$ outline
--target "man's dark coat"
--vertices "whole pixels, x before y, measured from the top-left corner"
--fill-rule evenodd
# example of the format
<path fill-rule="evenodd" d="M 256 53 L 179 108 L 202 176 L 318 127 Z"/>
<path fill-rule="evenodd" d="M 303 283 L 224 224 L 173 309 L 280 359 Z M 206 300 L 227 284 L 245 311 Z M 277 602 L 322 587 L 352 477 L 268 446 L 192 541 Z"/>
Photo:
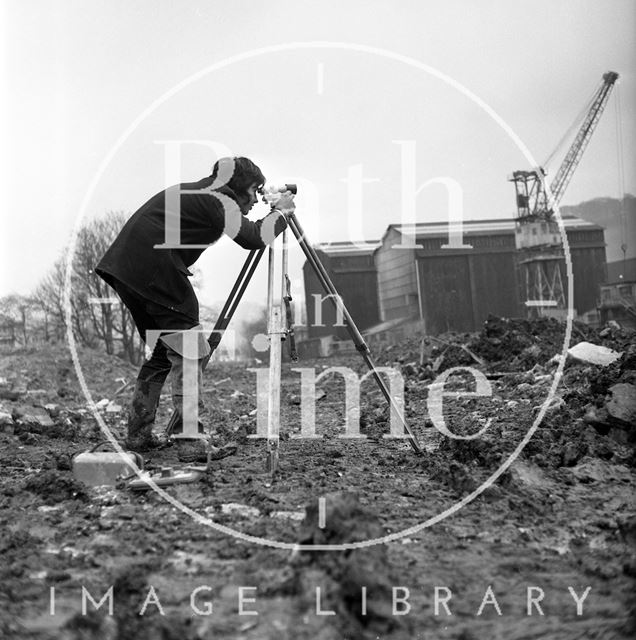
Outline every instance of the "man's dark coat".
<path fill-rule="evenodd" d="M 193 248 L 155 248 L 166 243 L 166 190 L 158 193 L 142 206 L 126 223 L 95 269 L 96 273 L 112 286 L 119 281 L 142 297 L 185 315 L 198 323 L 198 301 L 188 278 L 192 273 L 187 269 L 196 261 L 207 246 L 216 242 L 226 229 L 236 243 L 249 250 L 265 247 L 261 234 L 261 225 L 272 216 L 276 236 L 287 226 L 284 217 L 276 211 L 260 220 L 252 221 L 239 213 L 236 193 L 226 186 L 210 190 L 212 181 L 209 177 L 197 182 L 180 184 L 180 245 L 206 245 Z M 176 215 L 169 211 L 167 215 Z"/>

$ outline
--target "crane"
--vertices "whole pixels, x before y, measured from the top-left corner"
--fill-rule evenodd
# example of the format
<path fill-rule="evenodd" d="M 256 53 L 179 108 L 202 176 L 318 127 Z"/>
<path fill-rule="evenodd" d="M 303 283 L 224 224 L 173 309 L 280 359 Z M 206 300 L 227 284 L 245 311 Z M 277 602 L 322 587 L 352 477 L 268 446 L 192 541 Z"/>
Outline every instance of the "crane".
<path fill-rule="evenodd" d="M 554 211 L 554 207 L 558 205 L 576 169 L 603 112 L 619 74 L 609 70 L 603 76 L 601 84 L 595 93 L 588 110 L 575 138 L 555 176 L 550 185 L 552 196 L 551 203 L 544 188 L 544 179 L 547 172 L 541 167 L 528 171 L 521 170 L 513 172 L 510 181 L 515 183 L 517 199 L 518 221 L 550 220 Z"/>
<path fill-rule="evenodd" d="M 613 87 L 619 76 L 617 72 L 609 71 L 603 75 L 601 83 L 584 112 L 583 120 L 573 141 L 550 185 L 551 199 L 545 189 L 546 170 L 542 167 L 530 170 L 514 171 L 510 180 L 515 183 L 517 209 L 516 246 L 520 253 L 519 262 L 521 281 L 525 289 L 525 305 L 530 315 L 553 315 L 564 317 L 566 313 L 566 300 L 563 284 L 563 275 L 566 270 L 562 244 L 558 227 L 554 219 L 554 211 L 561 199 L 581 159 L 609 99 Z"/>

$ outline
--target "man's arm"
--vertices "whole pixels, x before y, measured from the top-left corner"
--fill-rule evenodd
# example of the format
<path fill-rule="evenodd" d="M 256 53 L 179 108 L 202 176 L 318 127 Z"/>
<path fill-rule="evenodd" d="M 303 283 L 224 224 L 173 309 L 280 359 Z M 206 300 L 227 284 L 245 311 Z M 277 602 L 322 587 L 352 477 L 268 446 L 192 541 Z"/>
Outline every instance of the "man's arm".
<path fill-rule="evenodd" d="M 232 239 L 242 247 L 249 250 L 259 249 L 265 247 L 287 227 L 286 213 L 290 213 L 295 210 L 295 206 L 292 194 L 284 194 L 277 203 L 275 208 L 268 215 L 261 219 L 256 221 L 251 221 L 246 216 L 242 216 L 240 232 Z"/>

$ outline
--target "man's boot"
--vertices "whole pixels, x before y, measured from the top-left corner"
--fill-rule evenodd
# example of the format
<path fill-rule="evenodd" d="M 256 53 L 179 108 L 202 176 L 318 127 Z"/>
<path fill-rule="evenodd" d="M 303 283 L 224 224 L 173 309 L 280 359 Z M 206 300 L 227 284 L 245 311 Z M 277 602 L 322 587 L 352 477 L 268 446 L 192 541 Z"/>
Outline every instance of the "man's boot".
<path fill-rule="evenodd" d="M 220 447 L 212 445 L 201 421 L 197 418 L 196 425 L 186 425 L 184 430 L 183 416 L 186 415 L 186 420 L 194 420 L 194 416 L 201 416 L 205 408 L 200 396 L 205 358 L 200 358 L 190 364 L 196 364 L 196 379 L 195 384 L 186 384 L 184 389 L 183 376 L 184 358 L 176 351 L 169 348 L 166 354 L 172 365 L 171 375 L 172 393 L 172 398 L 175 410 L 179 416 L 172 433 L 176 445 L 178 458 L 180 462 L 191 463 L 196 462 L 203 463 L 209 460 L 219 460 L 237 452 L 237 446 L 232 442 Z"/>
<path fill-rule="evenodd" d="M 174 409 L 178 414 L 179 418 L 171 434 L 175 441 L 178 459 L 182 462 L 190 463 L 195 462 L 207 462 L 209 447 L 209 440 L 202 423 L 197 418 L 196 429 L 192 434 L 187 432 L 192 430 L 192 426 L 187 425 L 184 431 L 184 419 L 188 421 L 199 414 L 199 408 L 202 404 L 199 400 L 199 392 L 201 387 L 204 358 L 190 359 L 190 364 L 196 366 L 196 385 L 184 384 L 184 364 L 187 359 L 175 350 L 169 346 L 167 350 L 167 356 L 172 366 L 171 373 L 172 397 Z"/>
<path fill-rule="evenodd" d="M 159 446 L 159 440 L 152 432 L 163 383 L 137 379 L 135 389 L 129 411 L 128 421 L 127 436 L 125 443 L 127 448 L 134 451 L 146 451 Z"/>

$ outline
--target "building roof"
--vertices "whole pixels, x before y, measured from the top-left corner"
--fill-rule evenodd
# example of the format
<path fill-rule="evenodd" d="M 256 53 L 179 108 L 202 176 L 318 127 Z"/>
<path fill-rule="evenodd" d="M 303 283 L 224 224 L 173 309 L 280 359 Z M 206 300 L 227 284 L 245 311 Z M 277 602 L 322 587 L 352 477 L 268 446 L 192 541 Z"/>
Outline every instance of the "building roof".
<path fill-rule="evenodd" d="M 517 219 L 490 219 L 486 220 L 462 220 L 462 231 L 467 235 L 489 235 L 495 233 L 515 233 Z M 441 222 L 424 222 L 413 225 L 395 224 L 389 225 L 384 235 L 383 240 L 391 229 L 405 235 L 414 235 L 418 237 L 425 237 L 446 236 L 449 231 L 449 221 Z M 602 227 L 573 216 L 562 216 L 563 225 L 566 230 L 582 229 L 591 230 L 602 230 Z"/>
<path fill-rule="evenodd" d="M 436 222 L 421 222 L 414 225 L 392 224 L 388 226 L 381 240 L 333 241 L 314 245 L 315 249 L 330 256 L 347 257 L 371 255 L 381 246 L 388 233 L 393 230 L 404 235 L 411 235 L 415 234 L 416 238 L 433 237 L 446 237 L 449 232 L 449 221 L 438 221 Z M 462 221 L 463 231 L 467 236 L 501 234 L 514 234 L 517 220 L 512 218 L 504 219 L 469 220 Z M 574 216 L 562 216 L 563 224 L 566 230 L 584 229 L 589 230 L 602 230 L 603 227 Z"/>
<path fill-rule="evenodd" d="M 363 240 L 357 241 L 341 241 L 325 243 L 315 245 L 315 249 L 323 252 L 331 256 L 341 256 L 345 257 L 352 256 L 360 256 L 372 254 L 382 243 L 378 240 L 367 241 Z"/>

